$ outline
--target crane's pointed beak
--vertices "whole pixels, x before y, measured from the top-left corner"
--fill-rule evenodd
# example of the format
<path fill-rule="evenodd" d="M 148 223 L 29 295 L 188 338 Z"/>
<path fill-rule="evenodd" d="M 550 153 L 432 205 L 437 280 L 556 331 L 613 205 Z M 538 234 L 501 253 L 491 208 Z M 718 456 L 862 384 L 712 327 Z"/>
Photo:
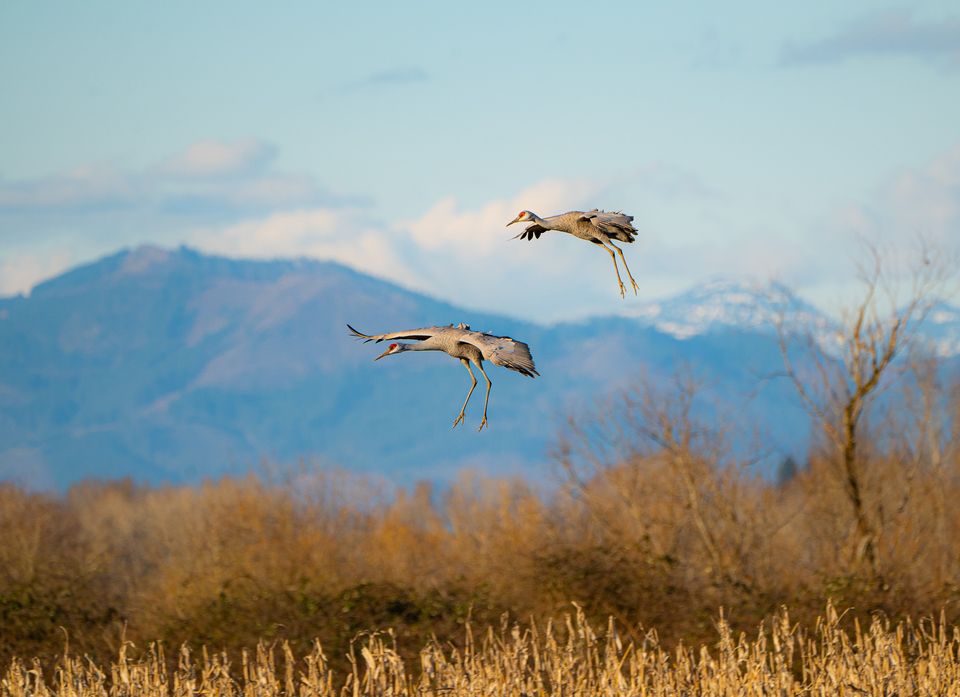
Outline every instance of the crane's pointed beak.
<path fill-rule="evenodd" d="M 386 351 L 374 359 L 374 362 L 379 360 L 384 357 L 390 354 L 390 349 L 387 349 Z"/>
<path fill-rule="evenodd" d="M 506 225 L 506 227 L 508 227 L 513 224 L 518 222 L 521 219 L 518 217 L 516 218 Z"/>

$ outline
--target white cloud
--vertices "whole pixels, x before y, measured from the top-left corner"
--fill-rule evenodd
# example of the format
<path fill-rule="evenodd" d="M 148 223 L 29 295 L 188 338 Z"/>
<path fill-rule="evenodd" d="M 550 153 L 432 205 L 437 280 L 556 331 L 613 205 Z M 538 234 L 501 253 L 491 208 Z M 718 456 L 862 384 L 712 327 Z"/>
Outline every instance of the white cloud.
<path fill-rule="evenodd" d="M 510 314 L 556 319 L 590 313 L 591 303 L 598 297 L 615 298 L 616 287 L 609 257 L 565 235 L 548 235 L 535 242 L 510 241 L 516 231 L 505 226 L 522 209 L 531 209 L 546 215 L 583 206 L 598 186 L 584 181 L 546 180 L 506 199 L 494 199 L 475 208 L 463 208 L 454 198 L 441 199 L 418 218 L 394 223 L 377 222 L 359 210 L 314 208 L 274 214 L 264 218 L 223 227 L 198 230 L 183 241 L 207 251 L 228 255 L 261 258 L 305 256 L 335 260 L 461 305 Z"/>
<path fill-rule="evenodd" d="M 0 296 L 10 296 L 18 294 L 27 294 L 40 281 L 51 277 L 66 270 L 78 260 L 69 252 L 64 250 L 56 252 L 32 253 L 19 253 L 15 256 L 0 259 Z"/>
<path fill-rule="evenodd" d="M 847 200 L 811 218 L 805 227 L 810 231 L 801 244 L 780 254 L 784 264 L 783 280 L 823 306 L 835 306 L 852 292 L 859 293 L 861 289 L 857 281 L 857 266 L 863 259 L 868 244 L 882 255 L 888 278 L 896 285 L 898 274 L 907 282 L 924 248 L 946 263 L 960 255 L 960 145 L 945 152 L 923 165 L 903 168 L 878 183 L 872 193 L 860 200 Z"/>
<path fill-rule="evenodd" d="M 165 175 L 190 178 L 221 177 L 229 177 L 259 172 L 274 159 L 277 151 L 274 145 L 255 139 L 244 139 L 231 142 L 212 140 L 205 140 L 192 144 L 182 152 L 171 157 L 158 167 L 158 171 Z"/>
<path fill-rule="evenodd" d="M 788 43 L 782 50 L 781 57 L 783 64 L 828 63 L 841 61 L 852 57 L 866 55 L 911 55 L 928 59 L 944 59 L 954 67 L 960 65 L 960 18 L 948 17 L 938 20 L 925 20 L 916 18 L 911 10 L 894 9 L 878 11 L 851 21 L 834 34 L 815 41 Z"/>
<path fill-rule="evenodd" d="M 194 231 L 183 242 L 208 252 L 233 257 L 269 258 L 292 257 L 309 257 L 335 260 L 371 273 L 414 285 L 416 280 L 402 260 L 395 241 L 387 230 L 364 221 L 364 214 L 360 210 L 313 208 L 272 214 L 264 218 L 221 227 Z"/>
<path fill-rule="evenodd" d="M 199 221 L 254 216 L 283 209 L 322 205 L 332 206 L 362 203 L 359 198 L 346 199 L 327 192 L 314 177 L 293 173 L 272 171 L 267 167 L 277 151 L 271 144 L 252 139 L 235 142 L 202 141 L 158 165 L 139 170 L 123 171 L 108 167 L 83 167 L 64 173 L 28 180 L 0 180 L 0 224 L 4 215 L 29 215 L 36 226 L 42 225 L 44 218 L 54 218 L 65 213 L 95 216 L 119 210 L 135 215 L 156 219 L 166 215 L 173 215 L 194 225 Z M 178 221 L 167 221 L 172 227 Z"/>
<path fill-rule="evenodd" d="M 930 237 L 932 241 L 942 243 L 960 240 L 960 145 L 937 158 L 924 168 L 904 170 L 885 187 L 881 197 L 894 225 L 907 234 L 918 234 Z"/>
<path fill-rule="evenodd" d="M 595 248 L 561 233 L 549 233 L 534 241 L 511 240 L 521 229 L 506 226 L 520 210 L 529 209 L 543 216 L 589 206 L 601 186 L 596 182 L 550 179 L 538 183 L 508 198 L 491 200 L 474 208 L 463 208 L 453 199 L 442 199 L 417 219 L 402 222 L 393 234 L 407 235 L 407 257 L 419 284 L 440 297 L 460 305 L 548 321 L 596 313 L 601 306 L 598 300 L 616 298 L 616 281 L 609 257 Z"/>
<path fill-rule="evenodd" d="M 276 148 L 257 139 L 234 142 L 203 141 L 155 166 L 126 171 L 106 166 L 83 167 L 34 179 L 0 180 L 0 294 L 28 291 L 33 285 L 72 264 L 114 252 L 120 247 L 146 242 L 166 245 L 180 240 L 193 229 L 224 229 L 241 222 L 262 220 L 278 213 L 368 205 L 357 197 L 349 199 L 331 194 L 312 176 L 274 170 L 268 166 Z M 289 244 L 284 249 L 297 253 L 323 254 L 324 248 L 317 246 L 301 250 Z M 223 243 L 218 249 L 227 254 L 238 254 Z M 359 264 L 357 256 L 344 259 Z"/>
<path fill-rule="evenodd" d="M 520 228 L 504 226 L 523 208 L 545 215 L 596 206 L 619 207 L 636 216 L 637 242 L 624 250 L 644 297 L 675 291 L 717 273 L 781 279 L 816 297 L 850 280 L 859 241 L 889 239 L 912 243 L 921 235 L 932 244 L 955 245 L 960 241 L 960 150 L 958 146 L 923 166 L 905 169 L 880 184 L 871 200 L 850 202 L 802 220 L 769 214 L 745 194 L 738 200 L 691 173 L 663 163 L 642 164 L 618 179 L 598 181 L 547 179 L 513 194 L 468 206 L 452 197 L 441 197 L 416 217 L 400 221 L 378 219 L 367 207 L 325 197 L 312 177 L 263 171 L 246 177 L 168 179 L 143 173 L 125 177 L 109 170 L 82 170 L 55 178 L 61 188 L 21 187 L 19 203 L 55 209 L 82 201 L 127 200 L 158 233 L 123 238 L 123 245 L 147 240 L 164 244 L 179 242 L 229 257 L 308 257 L 335 260 L 463 306 L 549 321 L 629 310 L 632 298 L 620 302 L 610 258 L 600 250 L 566 235 L 549 233 L 534 241 L 510 240 Z M 85 246 L 76 232 L 29 245 L 0 234 L 0 293 L 20 292 L 77 259 L 114 250 L 120 238 L 100 234 L 119 220 L 93 208 L 88 216 L 63 216 L 72 227 L 83 220 L 99 242 Z M 13 206 L 17 187 L 0 183 L 0 217 L 4 201 Z M 57 255 L 33 253 L 40 248 L 63 250 Z"/>
<path fill-rule="evenodd" d="M 473 210 L 461 210 L 453 197 L 441 199 L 418 219 L 401 223 L 401 227 L 408 229 L 414 241 L 425 249 L 432 251 L 446 250 L 460 257 L 489 256 L 508 237 L 506 226 L 521 210 L 531 210 L 543 216 L 580 207 L 598 187 L 590 182 L 562 180 L 545 180 L 508 199 L 492 200 Z"/>
<path fill-rule="evenodd" d="M 132 205 L 143 192 L 138 182 L 113 169 L 106 167 L 82 167 L 54 176 L 32 180 L 0 181 L 0 211 L 39 212 L 52 210 L 65 211 L 74 211 L 78 209 L 110 209 Z"/>
<path fill-rule="evenodd" d="M 838 210 L 836 215 L 841 224 L 859 235 L 871 239 L 882 239 L 896 245 L 912 244 L 921 239 L 936 247 L 946 248 L 960 244 L 960 144 L 921 166 L 902 169 L 880 185 L 871 200 L 845 205 Z"/>

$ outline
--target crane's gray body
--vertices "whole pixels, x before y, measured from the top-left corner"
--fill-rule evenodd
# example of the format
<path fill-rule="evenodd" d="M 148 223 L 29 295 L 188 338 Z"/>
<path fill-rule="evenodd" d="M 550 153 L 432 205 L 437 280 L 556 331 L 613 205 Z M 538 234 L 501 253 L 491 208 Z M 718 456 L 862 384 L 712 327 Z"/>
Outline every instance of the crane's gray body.
<path fill-rule="evenodd" d="M 518 236 L 522 239 L 538 239 L 542 233 L 549 230 L 562 231 L 584 240 L 599 244 L 613 240 L 629 243 L 633 242 L 637 231 L 632 224 L 633 217 L 619 212 L 606 212 L 595 209 L 587 212 L 579 211 L 571 211 L 558 215 L 541 218 L 533 214 L 532 223 Z"/>
<path fill-rule="evenodd" d="M 513 339 L 470 330 L 467 324 L 436 326 L 377 335 L 366 335 L 347 325 L 352 335 L 367 342 L 373 341 L 378 343 L 387 340 L 410 340 L 418 343 L 393 343 L 377 360 L 385 356 L 410 351 L 441 351 L 459 359 L 469 372 L 472 382 L 470 389 L 454 425 L 462 422 L 467 404 L 477 383 L 476 379 L 470 367 L 471 363 L 477 366 L 487 381 L 487 389 L 481 428 L 487 424 L 487 409 L 492 383 L 482 367 L 485 359 L 495 364 L 515 371 L 532 378 L 539 375 L 527 344 Z"/>
<path fill-rule="evenodd" d="M 530 211 L 521 211 L 518 215 L 508 226 L 519 222 L 530 223 L 516 238 L 531 240 L 537 239 L 548 230 L 562 231 L 597 245 L 610 254 L 615 270 L 621 297 L 625 297 L 625 288 L 619 273 L 615 253 L 619 254 L 632 285 L 635 295 L 639 288 L 628 267 L 622 250 L 613 243 L 614 240 L 627 243 L 633 243 L 637 231 L 632 224 L 633 217 L 619 212 L 608 212 L 594 209 L 586 212 L 573 211 L 543 218 Z"/>
<path fill-rule="evenodd" d="M 417 344 L 399 344 L 401 351 L 442 351 L 456 358 L 469 360 L 479 365 L 485 359 L 495 364 L 531 377 L 538 375 L 528 345 L 510 338 L 470 330 L 467 324 L 429 327 L 377 335 L 364 335 L 348 325 L 353 335 L 368 341 L 381 342 L 385 340 L 416 340 Z"/>

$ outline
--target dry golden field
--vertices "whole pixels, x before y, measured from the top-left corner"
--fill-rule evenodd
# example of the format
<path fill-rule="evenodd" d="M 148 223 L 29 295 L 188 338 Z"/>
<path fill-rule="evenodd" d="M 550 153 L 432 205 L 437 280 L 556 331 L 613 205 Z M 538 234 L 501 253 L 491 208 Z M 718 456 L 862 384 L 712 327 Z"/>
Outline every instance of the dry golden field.
<path fill-rule="evenodd" d="M 420 650 L 418 663 L 406 663 L 396 651 L 390 631 L 358 636 L 350 646 L 347 671 L 333 672 L 319 642 L 304 656 L 296 657 L 287 643 L 259 645 L 232 662 L 225 653 L 192 652 L 181 647 L 175 668 L 170 668 L 162 646 L 151 645 L 137 658 L 130 657 L 137 647 L 122 645 L 117 658 L 108 666 L 68 654 L 48 673 L 36 662 L 14 661 L 0 683 L 0 697 L 184 697 L 199 695 L 214 697 L 344 696 L 451 697 L 459 695 L 568 696 L 672 695 L 960 695 L 960 631 L 941 620 L 891 625 L 876 618 L 865 628 L 855 621 L 844 622 L 830 606 L 809 630 L 793 624 L 785 611 L 752 635 L 736 635 L 722 618 L 718 619 L 716 640 L 710 646 L 663 648 L 652 630 L 638 642 L 621 637 L 612 618 L 603 632 L 595 632 L 580 610 L 556 626 L 502 626 L 474 636 L 469 625 L 458 647 L 432 639 Z"/>

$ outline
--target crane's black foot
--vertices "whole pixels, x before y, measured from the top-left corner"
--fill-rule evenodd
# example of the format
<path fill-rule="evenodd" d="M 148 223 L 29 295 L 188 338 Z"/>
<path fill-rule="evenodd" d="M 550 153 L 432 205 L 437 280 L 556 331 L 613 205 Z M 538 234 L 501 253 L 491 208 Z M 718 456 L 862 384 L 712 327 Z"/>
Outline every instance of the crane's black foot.
<path fill-rule="evenodd" d="M 631 277 L 631 282 L 633 289 L 635 295 L 638 295 L 639 287 L 635 280 L 634 281 Z"/>
<path fill-rule="evenodd" d="M 453 428 L 457 427 L 456 426 L 464 421 L 464 413 L 462 410 L 453 423 L 452 429 Z"/>
<path fill-rule="evenodd" d="M 618 281 L 619 289 L 620 294 L 622 299 L 625 298 L 625 287 L 622 281 Z"/>
<path fill-rule="evenodd" d="M 480 425 L 478 429 L 478 432 L 483 430 L 484 427 L 487 426 L 487 418 L 485 414 L 482 418 Z"/>

